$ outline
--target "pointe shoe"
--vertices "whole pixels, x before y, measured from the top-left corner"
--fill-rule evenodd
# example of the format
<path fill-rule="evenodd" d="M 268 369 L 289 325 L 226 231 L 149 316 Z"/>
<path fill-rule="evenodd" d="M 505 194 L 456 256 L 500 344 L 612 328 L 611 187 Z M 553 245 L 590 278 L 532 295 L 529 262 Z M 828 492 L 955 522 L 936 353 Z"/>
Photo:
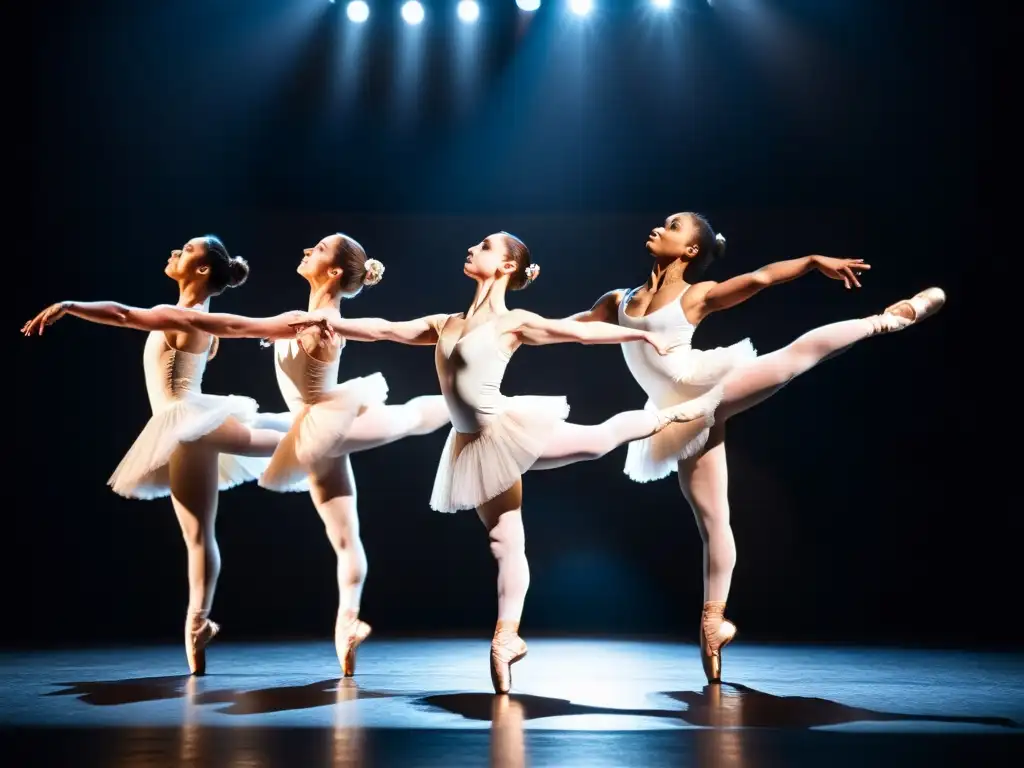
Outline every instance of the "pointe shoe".
<path fill-rule="evenodd" d="M 220 626 L 207 618 L 207 611 L 187 614 L 185 628 L 185 642 L 186 656 L 191 674 L 196 675 L 204 675 L 206 671 L 206 661 L 205 648 L 220 631 Z"/>
<path fill-rule="evenodd" d="M 669 425 L 675 423 L 686 423 L 696 421 L 703 418 L 705 427 L 710 427 L 715 424 L 714 413 L 723 398 L 723 385 L 717 385 L 707 392 L 695 398 L 676 405 L 661 409 L 658 414 L 659 426 L 657 431 L 660 431 Z"/>
<path fill-rule="evenodd" d="M 703 666 L 705 674 L 709 683 L 716 683 L 721 682 L 722 663 L 721 656 L 721 650 L 734 639 L 737 633 L 737 627 L 731 622 L 724 619 L 725 602 L 706 602 L 702 613 L 700 633 L 700 646 Z"/>
<path fill-rule="evenodd" d="M 339 631 L 336 631 L 336 650 L 341 668 L 344 677 L 351 677 L 355 674 L 356 662 L 356 649 L 372 632 L 371 626 L 352 615 Z"/>
<path fill-rule="evenodd" d="M 881 318 L 884 324 L 880 331 L 885 332 L 900 330 L 920 322 L 937 313 L 944 305 L 946 301 L 946 294 L 941 288 L 931 287 L 920 292 L 910 299 L 899 301 L 885 309 Z M 895 311 L 904 306 L 909 306 L 914 317 L 908 318 L 901 314 L 896 314 Z"/>
<path fill-rule="evenodd" d="M 490 666 L 492 683 L 496 694 L 505 694 L 510 691 L 512 683 L 511 665 L 517 662 L 526 656 L 528 651 L 527 645 L 518 634 L 518 623 L 513 622 L 499 621 L 496 626 L 495 633 L 492 640 L 490 656 Z"/>

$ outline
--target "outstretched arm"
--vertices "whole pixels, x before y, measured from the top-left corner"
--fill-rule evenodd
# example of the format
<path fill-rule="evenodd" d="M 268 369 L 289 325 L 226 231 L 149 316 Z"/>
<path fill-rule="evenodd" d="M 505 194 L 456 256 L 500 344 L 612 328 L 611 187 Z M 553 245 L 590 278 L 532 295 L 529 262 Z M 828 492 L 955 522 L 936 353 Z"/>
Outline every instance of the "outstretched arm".
<path fill-rule="evenodd" d="M 439 314 L 402 322 L 393 322 L 380 318 L 368 318 L 328 320 L 327 325 L 338 335 L 350 340 L 367 342 L 380 341 L 390 341 L 410 345 L 432 345 L 437 343 L 441 328 L 447 315 Z"/>
<path fill-rule="evenodd" d="M 602 344 L 617 344 L 638 341 L 649 343 L 657 349 L 663 355 L 671 348 L 655 334 L 640 329 L 628 328 L 600 321 L 582 322 L 570 319 L 566 320 L 547 319 L 533 313 L 515 309 L 516 323 L 513 331 L 522 343 L 530 345 L 545 345 L 559 343 Z"/>
<path fill-rule="evenodd" d="M 863 260 L 840 259 L 817 255 L 773 263 L 752 272 L 729 279 L 720 283 L 701 283 L 694 287 L 704 288 L 695 292 L 691 300 L 698 299 L 698 304 L 695 308 L 702 317 L 713 312 L 733 307 L 747 300 L 765 288 L 791 281 L 816 270 L 832 279 L 843 281 L 846 288 L 861 287 L 856 272 L 871 269 Z"/>
<path fill-rule="evenodd" d="M 223 337 L 248 338 L 287 338 L 295 335 L 295 329 L 290 325 L 308 317 L 307 313 L 293 312 L 269 318 L 251 318 L 227 314 L 207 313 L 170 305 L 160 305 L 151 309 L 138 308 L 114 302 L 88 302 L 64 301 L 49 307 L 23 326 L 22 330 L 25 335 L 42 334 L 45 328 L 67 314 L 96 323 L 144 331 L 184 332 L 196 330 Z"/>
<path fill-rule="evenodd" d="M 620 290 L 614 290 L 605 294 L 588 310 L 574 314 L 567 319 L 573 321 L 586 323 L 599 322 L 617 324 L 618 307 L 624 292 Z"/>
<path fill-rule="evenodd" d="M 201 331 L 222 338 L 256 338 L 273 340 L 296 337 L 297 327 L 310 318 L 310 313 L 299 311 L 292 311 L 269 317 L 256 318 L 224 313 L 209 313 L 175 307 L 158 307 L 153 310 L 159 320 L 166 320 L 169 324 L 184 326 L 184 329 Z"/>

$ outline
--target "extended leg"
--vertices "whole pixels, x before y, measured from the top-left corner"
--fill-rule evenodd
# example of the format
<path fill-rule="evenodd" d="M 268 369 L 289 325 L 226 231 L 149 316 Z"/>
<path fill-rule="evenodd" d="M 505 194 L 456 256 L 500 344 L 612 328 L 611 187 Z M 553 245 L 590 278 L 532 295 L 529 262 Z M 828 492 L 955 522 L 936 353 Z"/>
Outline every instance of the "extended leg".
<path fill-rule="evenodd" d="M 858 342 L 875 335 L 902 330 L 935 314 L 945 303 L 945 295 L 940 289 L 930 288 L 910 299 L 902 301 L 888 308 L 885 313 L 864 318 L 844 321 L 817 328 L 803 335 L 787 346 L 763 356 L 732 372 L 723 380 L 724 390 L 721 405 L 716 415 L 721 421 L 761 403 L 798 376 L 810 370 L 820 363 L 845 351 Z"/>
<path fill-rule="evenodd" d="M 421 396 L 400 405 L 382 405 L 369 408 L 356 418 L 346 436 L 341 449 L 347 454 L 369 450 L 411 436 L 429 434 L 449 423 L 450 417 L 443 396 Z"/>
<path fill-rule="evenodd" d="M 243 456 L 269 456 L 273 454 L 284 434 L 276 429 L 253 428 L 230 416 L 220 427 L 193 442 L 206 448 L 222 453 Z"/>

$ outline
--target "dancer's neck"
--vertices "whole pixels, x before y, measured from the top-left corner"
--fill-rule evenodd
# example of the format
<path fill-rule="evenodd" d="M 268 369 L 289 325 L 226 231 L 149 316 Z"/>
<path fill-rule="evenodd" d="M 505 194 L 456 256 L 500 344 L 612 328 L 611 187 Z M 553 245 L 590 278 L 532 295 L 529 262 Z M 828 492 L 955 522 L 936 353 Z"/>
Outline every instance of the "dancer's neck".
<path fill-rule="evenodd" d="M 199 286 L 189 283 L 179 283 L 179 299 L 176 306 L 191 308 L 200 306 L 203 311 L 209 311 L 209 306 L 211 297 L 204 292 Z"/>
<path fill-rule="evenodd" d="M 503 314 L 508 311 L 505 302 L 507 280 L 500 280 L 488 279 L 477 283 L 475 295 L 472 303 L 466 314 L 467 320 L 478 313 Z"/>
<path fill-rule="evenodd" d="M 330 285 L 324 285 L 319 287 L 312 286 L 309 298 L 308 311 L 313 312 L 319 310 L 332 310 L 340 315 L 340 306 L 342 299 L 340 292 L 333 292 Z"/>
<path fill-rule="evenodd" d="M 648 289 L 655 292 L 664 287 L 669 287 L 685 283 L 684 275 L 688 264 L 680 259 L 663 260 L 657 259 L 654 264 L 647 285 Z"/>

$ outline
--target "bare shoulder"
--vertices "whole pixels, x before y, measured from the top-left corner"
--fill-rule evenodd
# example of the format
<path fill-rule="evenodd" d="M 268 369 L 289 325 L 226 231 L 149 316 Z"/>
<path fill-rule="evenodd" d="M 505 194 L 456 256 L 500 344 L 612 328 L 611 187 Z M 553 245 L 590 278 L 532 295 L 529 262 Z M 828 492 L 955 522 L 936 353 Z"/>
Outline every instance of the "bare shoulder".
<path fill-rule="evenodd" d="M 599 315 L 597 318 L 609 323 L 614 321 L 615 317 L 618 313 L 618 309 L 629 292 L 629 290 L 624 288 L 616 288 L 615 290 L 609 291 L 596 301 L 590 310 L 592 315 Z"/>
<path fill-rule="evenodd" d="M 517 308 L 510 311 L 498 319 L 499 328 L 505 332 L 514 331 L 526 325 L 544 320 L 541 316 L 533 312 L 523 309 Z"/>
<path fill-rule="evenodd" d="M 682 294 L 682 305 L 684 308 L 688 306 L 696 306 L 703 303 L 709 291 L 718 284 L 716 281 L 702 281 L 691 285 L 689 289 Z"/>
<path fill-rule="evenodd" d="M 707 313 L 705 304 L 709 291 L 719 283 L 713 281 L 704 281 L 693 284 L 681 296 L 681 308 L 687 320 L 694 325 L 698 325 L 703 320 Z"/>
<path fill-rule="evenodd" d="M 602 295 L 593 306 L 593 309 L 605 308 L 617 310 L 622 301 L 628 292 L 628 289 L 614 289 Z"/>
<path fill-rule="evenodd" d="M 459 316 L 460 313 L 447 314 L 445 313 L 440 313 L 426 316 L 425 315 L 424 319 L 429 327 L 430 327 L 439 335 L 450 320 Z"/>

